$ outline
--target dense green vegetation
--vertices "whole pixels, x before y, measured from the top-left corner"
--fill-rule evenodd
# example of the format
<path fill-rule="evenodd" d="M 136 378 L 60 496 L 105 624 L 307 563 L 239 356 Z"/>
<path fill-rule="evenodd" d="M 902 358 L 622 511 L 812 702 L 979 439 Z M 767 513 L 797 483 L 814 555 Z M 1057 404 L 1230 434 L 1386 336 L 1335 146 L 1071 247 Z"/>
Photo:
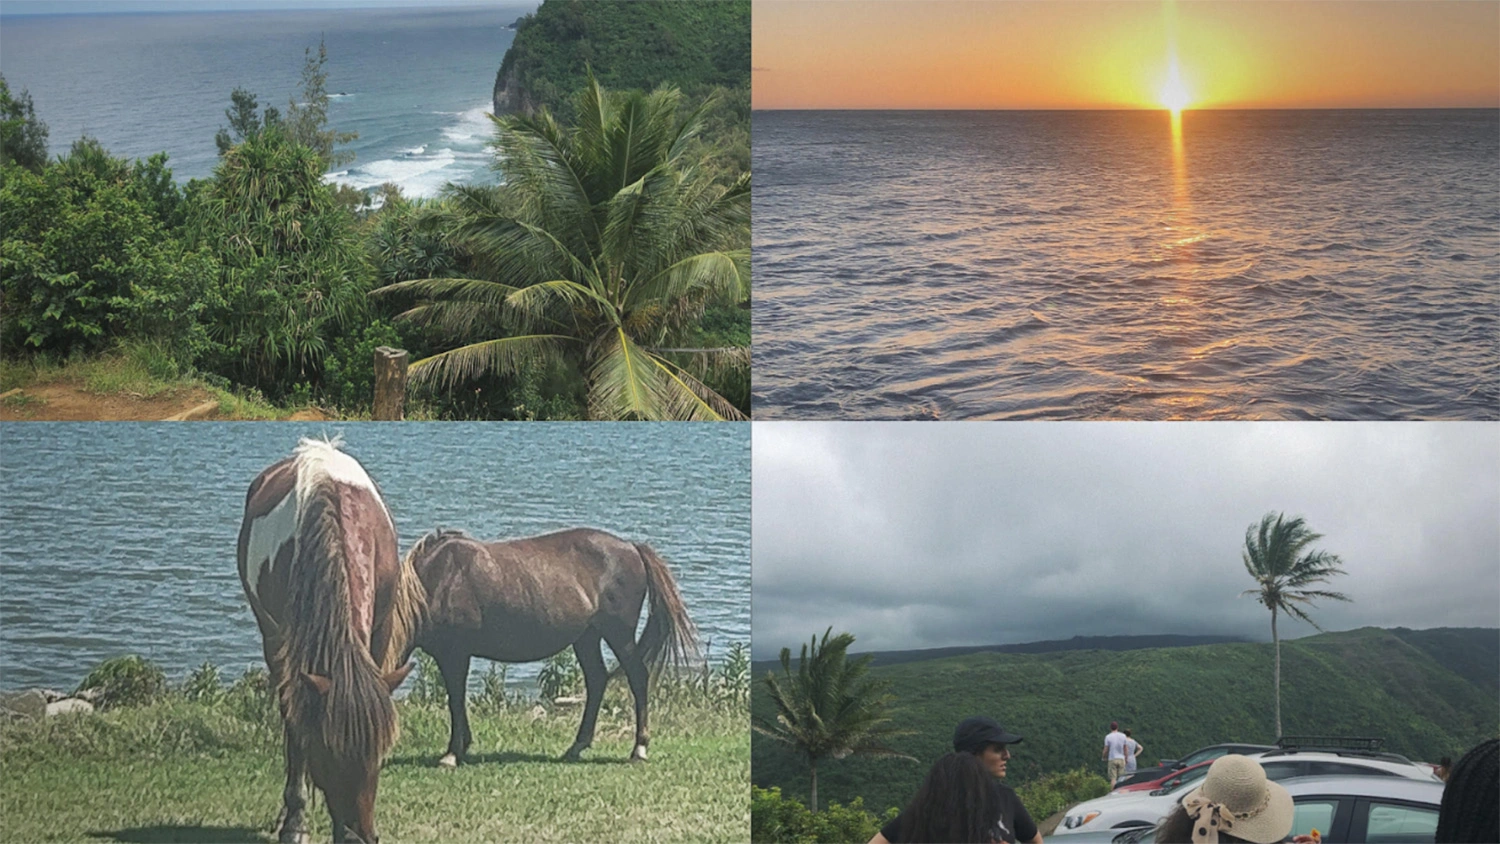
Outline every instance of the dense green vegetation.
<path fill-rule="evenodd" d="M 1275 741 L 1271 644 L 1247 643 L 1116 652 L 1076 651 L 1029 655 L 988 653 L 873 668 L 872 675 L 892 683 L 892 718 L 913 734 L 891 740 L 892 747 L 921 761 L 852 758 L 825 762 L 818 771 L 821 797 L 845 803 L 862 796 L 865 805 L 882 809 L 909 800 L 930 762 L 949 749 L 953 726 L 966 716 L 986 713 L 1026 737 L 1015 749 L 1007 782 L 1019 790 L 1040 776 L 1078 769 L 1103 771 L 1097 757 L 1109 721 L 1120 720 L 1145 746 L 1147 760 L 1178 757 L 1202 746 L 1227 741 L 1270 742 Z M 1374 735 L 1385 739 L 1386 748 L 1420 761 L 1454 756 L 1500 730 L 1500 705 L 1493 693 L 1458 674 L 1470 651 L 1494 651 L 1498 631 L 1415 631 L 1458 659 L 1446 665 L 1394 632 L 1368 628 L 1282 642 L 1283 716 L 1287 733 L 1305 735 Z M 757 735 L 753 743 L 753 782 L 760 787 L 778 786 L 789 797 L 806 800 L 807 764 L 776 743 Z M 751 697 L 754 718 L 770 717 L 774 709 L 758 678 Z"/>
<path fill-rule="evenodd" d="M 750 168 L 751 9 L 748 0 L 688 3 L 659 0 L 594 2 L 590 0 L 545 0 L 536 12 L 518 21 L 515 39 L 505 55 L 497 75 L 494 98 L 496 114 L 508 111 L 532 112 L 544 106 L 566 120 L 573 116 L 572 93 L 583 87 L 589 68 L 606 89 L 650 91 L 664 84 L 680 88 L 692 104 L 713 97 L 713 105 L 705 116 L 704 142 L 694 148 L 695 157 L 709 157 L 711 170 L 720 181 L 728 182 Z"/>
<path fill-rule="evenodd" d="M 573 419 L 592 418 L 738 418 L 748 414 L 748 133 L 742 167 L 726 164 L 723 141 L 704 141 L 705 130 L 726 128 L 725 97 L 699 85 L 700 94 L 594 94 L 605 112 L 619 107 L 621 132 L 589 136 L 587 119 L 571 126 L 544 115 L 528 118 L 557 140 L 633 141 L 619 150 L 631 179 L 604 192 L 606 175 L 580 199 L 598 226 L 589 238 L 566 226 L 569 210 L 538 204 L 547 192 L 519 193 L 538 181 L 519 172 L 502 189 L 457 189 L 438 201 L 409 201 L 388 185 L 374 198 L 322 182 L 325 171 L 349 158 L 339 147 L 353 136 L 327 125 L 326 52 L 321 45 L 306 56 L 301 89 L 285 109 L 260 108 L 256 94 L 236 88 L 219 135 L 220 160 L 211 177 L 180 186 L 172 178 L 165 152 L 134 163 L 113 157 L 93 139 L 81 139 L 63 156 L 47 161 L 45 127 L 35 121 L 30 99 L 0 86 L 0 127 L 6 153 L 0 168 L 0 355 L 9 383 L 102 357 L 118 359 L 149 343 L 185 382 L 207 384 L 257 405 L 317 406 L 334 415 L 360 417 L 373 402 L 373 351 L 384 344 L 408 349 L 414 360 L 471 360 L 475 338 L 491 341 L 568 322 L 579 353 L 507 355 L 457 377 L 437 378 L 408 396 L 408 416 L 418 418 Z M 370 295 L 381 287 L 423 281 L 446 293 L 416 307 L 443 311 L 444 320 L 396 319 L 412 301 Z M 616 379 L 618 355 L 596 344 L 606 324 L 618 324 L 636 350 L 645 350 L 655 369 Z M 587 280 L 566 268 L 593 264 L 593 272 L 621 297 L 596 313 L 552 282 Z M 532 244 L 492 236 L 496 214 L 522 226 L 543 224 L 562 250 L 543 261 Z M 669 114 L 676 141 L 656 150 L 631 132 L 646 102 Z M 506 302 L 464 296 L 432 279 L 480 279 L 516 294 Z M 699 254 L 724 255 L 725 269 L 688 271 L 680 262 Z M 534 171 L 545 171 L 548 153 L 538 149 Z M 636 152 L 655 155 L 648 166 L 629 159 Z"/>
<path fill-rule="evenodd" d="M 559 761 L 578 727 L 579 708 L 539 702 L 524 689 L 471 697 L 471 720 L 476 742 L 470 763 L 453 770 L 436 767 L 448 739 L 448 714 L 438 699 L 421 699 L 415 691 L 397 705 L 402 734 L 382 773 L 375 817 L 383 840 L 683 840 L 744 841 L 749 823 L 745 786 L 750 770 L 744 680 L 737 685 L 727 662 L 701 677 L 666 681 L 653 693 L 651 762 L 627 763 L 633 739 L 633 709 L 622 680 L 612 683 L 601 710 L 597 741 L 580 764 Z M 7 772 L 0 790 L 7 840 L 269 841 L 280 805 L 284 776 L 280 728 L 263 670 L 253 670 L 226 687 L 215 668 L 206 664 L 172 688 L 159 688 L 151 665 L 116 663 L 90 680 L 110 680 L 112 689 L 135 691 L 107 711 L 0 725 L 0 766 Z M 328 840 L 331 834 L 320 798 L 308 814 L 313 840 Z"/>

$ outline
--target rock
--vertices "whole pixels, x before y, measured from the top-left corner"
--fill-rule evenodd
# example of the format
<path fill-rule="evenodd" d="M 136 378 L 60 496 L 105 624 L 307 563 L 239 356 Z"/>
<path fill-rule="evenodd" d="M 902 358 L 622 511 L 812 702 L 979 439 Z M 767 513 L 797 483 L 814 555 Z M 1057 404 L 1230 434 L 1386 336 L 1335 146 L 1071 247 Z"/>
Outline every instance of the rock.
<path fill-rule="evenodd" d="M 575 706 L 583 704 L 586 698 L 579 696 L 565 696 L 554 699 L 553 703 L 558 706 Z"/>
<path fill-rule="evenodd" d="M 49 704 L 72 697 L 72 696 L 55 690 L 47 689 L 42 689 L 41 691 Z"/>
<path fill-rule="evenodd" d="M 45 714 L 48 718 L 60 715 L 79 713 L 91 713 L 95 710 L 93 704 L 78 698 L 67 698 L 46 705 Z"/>
<path fill-rule="evenodd" d="M 41 718 L 45 716 L 48 704 L 45 694 L 40 690 L 34 688 L 22 691 L 10 692 L 0 692 L 0 710 L 13 717 L 36 718 Z"/>

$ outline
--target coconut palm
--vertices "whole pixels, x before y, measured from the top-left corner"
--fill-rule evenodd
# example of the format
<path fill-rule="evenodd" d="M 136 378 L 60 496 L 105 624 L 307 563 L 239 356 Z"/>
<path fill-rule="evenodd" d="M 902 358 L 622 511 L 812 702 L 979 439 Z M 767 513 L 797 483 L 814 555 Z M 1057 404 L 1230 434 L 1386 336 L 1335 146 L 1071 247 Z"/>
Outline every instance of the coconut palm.
<path fill-rule="evenodd" d="M 847 650 L 855 638 L 846 632 L 830 638 L 831 627 L 826 630 L 820 642 L 816 635 L 802 648 L 796 676 L 790 670 L 790 649 L 781 649 L 782 679 L 769 672 L 764 681 L 777 713 L 773 722 L 758 717 L 751 723 L 756 732 L 790 746 L 807 760 L 811 771 L 810 810 L 818 811 L 817 766 L 822 758 L 842 759 L 852 754 L 909 758 L 883 744 L 886 739 L 909 732 L 892 728 L 888 710 L 891 699 L 883 682 L 866 677 L 871 656 L 847 659 Z"/>
<path fill-rule="evenodd" d="M 1277 626 L 1278 613 L 1282 612 L 1307 622 L 1322 631 L 1305 610 L 1317 598 L 1345 601 L 1352 600 L 1342 593 L 1304 588 L 1314 584 L 1326 583 L 1331 576 L 1344 574 L 1340 557 L 1325 551 L 1307 549 L 1323 536 L 1308 528 L 1301 516 L 1288 520 L 1285 515 L 1267 513 L 1257 525 L 1247 528 L 1243 558 L 1245 568 L 1259 586 L 1241 594 L 1253 596 L 1271 612 L 1271 627 L 1275 649 L 1274 668 L 1275 714 L 1276 736 L 1282 736 L 1280 693 L 1281 654 Z"/>
<path fill-rule="evenodd" d="M 451 187 L 443 222 L 455 244 L 471 257 L 472 277 L 407 280 L 376 292 L 414 296 L 417 304 L 402 315 L 467 344 L 413 363 L 411 380 L 448 387 L 488 373 L 511 374 L 563 362 L 587 384 L 589 416 L 608 419 L 739 419 L 743 414 L 701 380 L 712 370 L 749 367 L 749 348 L 701 348 L 691 340 L 707 305 L 748 301 L 750 174 L 724 187 L 686 154 L 701 128 L 705 105 L 679 119 L 681 94 L 673 88 L 613 95 L 604 91 L 591 75 L 577 98 L 577 125 L 562 126 L 548 113 L 495 117 L 497 150 L 504 185 Z"/>

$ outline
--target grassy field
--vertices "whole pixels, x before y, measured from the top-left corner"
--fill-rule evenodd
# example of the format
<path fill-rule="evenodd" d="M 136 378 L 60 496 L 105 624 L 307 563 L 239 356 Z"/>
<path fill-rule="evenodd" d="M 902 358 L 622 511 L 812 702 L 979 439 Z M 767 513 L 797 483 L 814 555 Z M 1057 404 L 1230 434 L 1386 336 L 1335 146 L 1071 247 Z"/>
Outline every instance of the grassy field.
<path fill-rule="evenodd" d="M 624 696 L 612 685 L 593 748 L 577 764 L 558 761 L 574 736 L 580 715 L 577 707 L 553 708 L 540 718 L 524 705 L 497 711 L 471 711 L 474 743 L 468 764 L 452 770 L 436 767 L 447 741 L 447 710 L 404 702 L 399 705 L 402 736 L 383 769 L 375 819 L 382 839 L 392 841 L 526 841 L 645 840 L 744 841 L 749 839 L 748 785 L 750 758 L 748 715 L 743 706 L 689 700 L 653 702 L 651 760 L 629 764 L 633 723 Z M 271 840 L 283 783 L 279 728 L 269 709 L 247 718 L 242 705 L 195 703 L 178 697 L 144 706 L 0 727 L 0 840 L 15 841 L 229 842 Z M 319 796 L 308 812 L 313 840 L 330 840 L 329 821 Z"/>

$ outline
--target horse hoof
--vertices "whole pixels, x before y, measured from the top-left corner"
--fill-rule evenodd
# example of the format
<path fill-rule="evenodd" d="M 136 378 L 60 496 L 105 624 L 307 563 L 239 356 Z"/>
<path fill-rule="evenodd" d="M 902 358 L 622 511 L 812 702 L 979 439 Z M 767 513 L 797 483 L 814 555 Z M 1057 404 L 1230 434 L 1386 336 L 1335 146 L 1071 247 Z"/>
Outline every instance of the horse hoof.
<path fill-rule="evenodd" d="M 561 756 L 563 762 L 577 762 L 581 761 L 581 748 L 571 748 Z"/>
<path fill-rule="evenodd" d="M 310 844 L 310 837 L 307 831 L 303 826 L 298 828 L 288 829 L 284 828 L 280 830 L 278 837 L 278 844 Z"/>
<path fill-rule="evenodd" d="M 438 767 L 451 768 L 456 768 L 458 763 L 456 756 L 450 753 L 442 757 L 438 762 Z"/>
<path fill-rule="evenodd" d="M 645 762 L 647 759 L 647 752 L 644 746 L 637 745 L 632 752 L 629 761 L 634 762 Z"/>

